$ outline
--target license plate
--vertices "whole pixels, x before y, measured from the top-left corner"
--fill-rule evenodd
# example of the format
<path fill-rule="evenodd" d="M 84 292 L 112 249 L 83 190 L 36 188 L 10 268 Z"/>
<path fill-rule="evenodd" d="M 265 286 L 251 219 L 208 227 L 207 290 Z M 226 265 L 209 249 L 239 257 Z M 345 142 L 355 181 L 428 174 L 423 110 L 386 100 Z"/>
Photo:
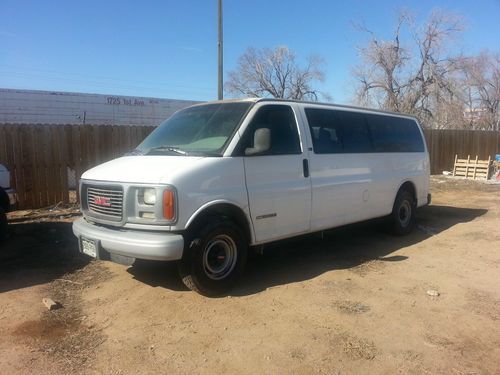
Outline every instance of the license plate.
<path fill-rule="evenodd" d="M 97 246 L 95 241 L 82 237 L 81 239 L 82 249 L 83 253 L 88 255 L 94 258 L 96 258 L 97 254 Z"/>

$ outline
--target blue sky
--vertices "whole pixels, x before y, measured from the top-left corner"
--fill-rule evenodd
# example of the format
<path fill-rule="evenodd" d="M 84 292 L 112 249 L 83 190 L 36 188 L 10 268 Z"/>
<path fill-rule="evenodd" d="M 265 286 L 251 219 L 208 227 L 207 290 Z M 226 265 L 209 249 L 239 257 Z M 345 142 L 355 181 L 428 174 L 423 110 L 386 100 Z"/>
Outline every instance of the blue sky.
<path fill-rule="evenodd" d="M 217 95 L 217 0 L 113 1 L 42 1 L 0 0 L 0 87 L 81 92 L 201 100 L 213 100 Z M 261 48 L 288 45 L 302 60 L 310 54 L 320 54 L 325 60 L 326 81 L 319 89 L 331 94 L 335 102 L 348 103 L 352 96 L 351 70 L 359 61 L 356 48 L 366 42 L 367 37 L 353 27 L 353 23 L 362 22 L 379 35 L 389 36 L 399 9 L 411 9 L 421 21 L 436 7 L 457 13 L 465 18 L 466 29 L 458 43 L 460 50 L 470 54 L 486 49 L 500 52 L 500 0 L 467 1 L 463 0 L 416 0 L 400 1 L 378 0 L 322 1 L 224 0 L 224 70 L 226 74 L 235 67 L 239 56 L 249 47 Z"/>

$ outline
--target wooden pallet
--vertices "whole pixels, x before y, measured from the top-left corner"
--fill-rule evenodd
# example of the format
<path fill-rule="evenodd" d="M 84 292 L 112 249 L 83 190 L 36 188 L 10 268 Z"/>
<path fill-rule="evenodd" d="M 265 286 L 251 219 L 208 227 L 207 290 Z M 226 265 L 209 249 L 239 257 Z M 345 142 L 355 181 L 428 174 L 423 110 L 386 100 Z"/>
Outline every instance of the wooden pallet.
<path fill-rule="evenodd" d="M 478 160 L 478 156 L 474 159 L 471 160 L 470 155 L 465 159 L 458 159 L 458 155 L 456 155 L 455 160 L 453 172 L 453 176 L 462 177 L 469 179 L 482 179 L 486 180 L 489 178 L 489 174 L 491 161 L 491 157 L 488 158 L 488 160 Z"/>

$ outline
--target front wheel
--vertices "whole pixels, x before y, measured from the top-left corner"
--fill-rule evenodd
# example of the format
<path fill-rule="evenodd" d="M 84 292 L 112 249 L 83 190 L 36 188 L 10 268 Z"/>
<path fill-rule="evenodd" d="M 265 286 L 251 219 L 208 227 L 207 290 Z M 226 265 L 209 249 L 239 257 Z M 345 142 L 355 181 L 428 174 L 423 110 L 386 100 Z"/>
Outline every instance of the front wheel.
<path fill-rule="evenodd" d="M 234 284 L 243 271 L 246 263 L 247 255 L 247 242 L 241 230 L 231 222 L 227 221 L 219 222 L 215 221 L 202 227 L 197 233 L 185 236 L 185 254 L 179 264 L 179 273 L 184 284 L 190 289 L 207 296 L 217 296 L 226 293 Z"/>
<path fill-rule="evenodd" d="M 405 190 L 401 190 L 403 191 L 398 192 L 393 208 L 391 215 L 391 227 L 393 233 L 397 235 L 405 235 L 411 232 L 415 225 L 415 217 L 416 203 L 413 194 Z"/>

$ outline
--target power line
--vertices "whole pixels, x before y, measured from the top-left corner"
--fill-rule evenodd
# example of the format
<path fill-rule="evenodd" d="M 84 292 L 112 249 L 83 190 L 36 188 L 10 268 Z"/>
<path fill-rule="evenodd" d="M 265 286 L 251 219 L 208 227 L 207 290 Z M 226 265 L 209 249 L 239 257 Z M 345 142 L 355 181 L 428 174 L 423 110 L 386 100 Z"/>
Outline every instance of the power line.
<path fill-rule="evenodd" d="M 178 88 L 186 90 L 194 89 L 195 90 L 204 91 L 207 93 L 212 92 L 213 88 L 202 86 L 198 86 L 180 85 L 167 82 L 155 82 L 140 80 L 134 80 L 119 78 L 115 78 L 100 76 L 89 76 L 80 74 L 47 70 L 28 68 L 16 68 L 6 65 L 0 65 L 0 74 L 11 75 L 15 75 L 22 78 L 39 78 L 53 80 L 59 80 L 69 82 L 85 83 L 90 82 L 106 85 L 109 84 L 103 81 L 109 81 L 113 84 L 117 84 L 121 85 L 130 83 L 134 84 L 136 83 L 140 84 L 139 86 L 129 85 L 127 87 L 136 87 L 143 88 L 160 87 Z"/>

